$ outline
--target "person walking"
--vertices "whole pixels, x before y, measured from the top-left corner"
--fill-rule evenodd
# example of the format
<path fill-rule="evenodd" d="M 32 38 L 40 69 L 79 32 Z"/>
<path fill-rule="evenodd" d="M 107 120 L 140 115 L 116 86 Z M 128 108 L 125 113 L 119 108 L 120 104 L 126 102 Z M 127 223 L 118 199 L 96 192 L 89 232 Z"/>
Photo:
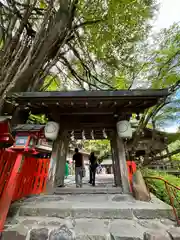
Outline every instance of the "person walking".
<path fill-rule="evenodd" d="M 79 152 L 78 148 L 75 148 L 75 154 L 73 156 L 73 160 L 75 163 L 75 179 L 77 189 L 78 187 L 82 187 L 82 185 L 83 172 L 84 164 L 83 157 L 82 153 Z"/>
<path fill-rule="evenodd" d="M 97 162 L 97 158 L 94 153 L 95 152 L 91 152 L 91 153 L 89 157 L 90 165 L 90 179 L 89 183 L 93 185 L 91 186 L 95 186 L 95 181 L 96 169 L 98 165 Z"/>

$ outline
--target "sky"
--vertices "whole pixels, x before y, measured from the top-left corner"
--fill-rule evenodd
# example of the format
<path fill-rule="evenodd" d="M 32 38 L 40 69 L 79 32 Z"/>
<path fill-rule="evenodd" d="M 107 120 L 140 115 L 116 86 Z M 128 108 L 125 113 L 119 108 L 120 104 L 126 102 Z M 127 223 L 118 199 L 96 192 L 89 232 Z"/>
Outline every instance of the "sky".
<path fill-rule="evenodd" d="M 163 28 L 169 28 L 172 24 L 176 22 L 180 22 L 180 0 L 159 0 L 159 12 L 157 15 L 153 25 L 154 25 L 152 32 L 158 32 Z M 168 126 L 166 130 L 166 131 L 171 132 L 176 132 L 177 130 L 177 126 Z M 180 91 L 178 91 L 176 97 L 180 98 Z M 179 126 L 179 123 L 178 124 Z"/>
<path fill-rule="evenodd" d="M 167 28 L 175 22 L 180 22 L 180 0 L 158 0 L 159 4 L 160 4 L 158 16 L 157 15 L 156 19 L 154 23 L 154 26 L 153 31 L 158 31 L 163 28 Z"/>

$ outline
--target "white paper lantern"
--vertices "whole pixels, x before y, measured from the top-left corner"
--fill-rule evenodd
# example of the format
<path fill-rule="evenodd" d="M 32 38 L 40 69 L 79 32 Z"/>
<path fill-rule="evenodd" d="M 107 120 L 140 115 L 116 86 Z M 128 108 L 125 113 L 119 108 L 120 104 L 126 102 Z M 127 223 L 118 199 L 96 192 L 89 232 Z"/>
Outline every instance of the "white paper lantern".
<path fill-rule="evenodd" d="M 121 138 L 132 138 L 132 130 L 131 125 L 129 121 L 124 120 L 122 121 L 117 122 L 117 128 L 118 136 Z"/>
<path fill-rule="evenodd" d="M 57 137 L 59 132 L 59 124 L 55 122 L 51 122 L 53 121 L 49 122 L 48 122 L 45 127 L 44 129 L 44 133 L 46 138 L 53 141 L 56 140 Z"/>

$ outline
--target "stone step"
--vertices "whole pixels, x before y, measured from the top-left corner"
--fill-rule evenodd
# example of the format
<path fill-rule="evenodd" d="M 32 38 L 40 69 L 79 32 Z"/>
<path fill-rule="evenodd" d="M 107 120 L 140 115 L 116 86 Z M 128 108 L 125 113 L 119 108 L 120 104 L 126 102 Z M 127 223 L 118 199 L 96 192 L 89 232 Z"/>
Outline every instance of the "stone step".
<path fill-rule="evenodd" d="M 28 199 L 22 203 L 19 207 L 19 216 L 33 216 L 67 218 L 65 217 L 74 218 L 93 218 L 102 219 L 100 218 L 109 219 L 132 219 L 135 217 L 142 219 L 167 218 L 174 219 L 173 213 L 171 207 L 157 199 L 153 199 L 152 202 L 143 202 L 134 200 L 131 195 L 118 194 L 120 195 L 98 195 L 67 195 L 55 196 L 57 195 L 49 196 L 41 196 Z"/>
<path fill-rule="evenodd" d="M 180 238 L 173 238 L 172 236 L 176 237 L 180 234 L 180 230 L 174 227 L 174 222 L 166 219 L 160 220 L 143 220 L 137 219 L 129 220 L 115 219 L 117 220 L 108 219 L 88 219 L 84 218 L 74 219 L 62 219 L 58 218 L 30 217 L 25 218 L 23 217 L 18 217 L 6 223 L 6 228 L 3 234 L 3 240 L 143 240 L 147 240 L 152 239 L 157 240 L 168 240 L 172 239 L 176 240 Z"/>
<path fill-rule="evenodd" d="M 54 189 L 54 194 L 60 195 L 65 194 L 72 194 L 70 195 L 77 194 L 121 194 L 122 192 L 122 188 L 118 187 L 87 187 L 80 188 L 72 187 L 66 187 L 62 188 L 61 187 Z"/>
<path fill-rule="evenodd" d="M 73 195 L 73 194 L 49 195 L 38 195 L 32 196 L 23 200 L 22 204 L 49 202 L 59 201 L 74 202 L 94 202 L 98 203 L 105 202 L 127 202 L 136 202 L 136 201 L 131 194 L 110 194 L 106 193 L 108 194 L 77 194 Z"/>

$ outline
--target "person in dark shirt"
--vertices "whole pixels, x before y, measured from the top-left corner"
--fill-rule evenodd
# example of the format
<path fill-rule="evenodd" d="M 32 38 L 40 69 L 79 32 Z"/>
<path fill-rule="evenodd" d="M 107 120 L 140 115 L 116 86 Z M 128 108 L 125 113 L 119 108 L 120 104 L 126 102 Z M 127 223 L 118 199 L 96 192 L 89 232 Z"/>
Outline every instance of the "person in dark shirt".
<path fill-rule="evenodd" d="M 96 169 L 98 165 L 97 162 L 97 158 L 94 153 L 95 152 L 91 152 L 91 153 L 89 157 L 90 165 L 90 179 L 89 183 L 93 185 L 91 186 L 95 186 L 95 181 Z"/>
<path fill-rule="evenodd" d="M 76 187 L 82 187 L 82 183 L 83 171 L 84 164 L 83 160 L 83 156 L 82 153 L 79 152 L 78 148 L 75 149 L 75 154 L 73 156 L 73 160 L 75 163 L 75 177 Z"/>

